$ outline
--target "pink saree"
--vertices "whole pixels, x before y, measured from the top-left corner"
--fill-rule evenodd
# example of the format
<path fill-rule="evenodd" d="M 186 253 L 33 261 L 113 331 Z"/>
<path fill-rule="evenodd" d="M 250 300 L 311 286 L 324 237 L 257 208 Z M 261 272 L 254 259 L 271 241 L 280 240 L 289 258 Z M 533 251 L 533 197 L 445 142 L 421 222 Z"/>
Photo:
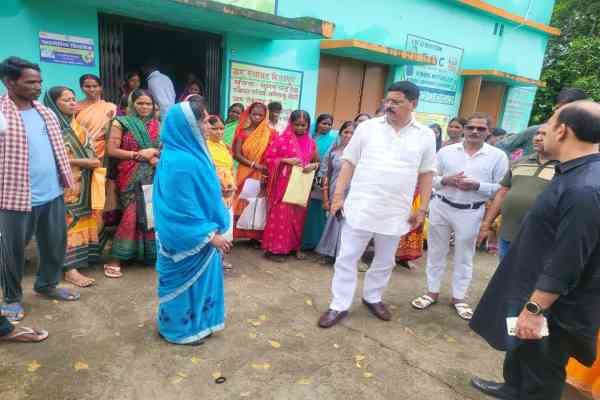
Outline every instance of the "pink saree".
<path fill-rule="evenodd" d="M 264 159 L 269 171 L 268 198 L 268 205 L 267 220 L 263 236 L 262 246 L 264 250 L 272 254 L 285 255 L 300 249 L 304 223 L 307 215 L 307 208 L 282 202 L 290 177 L 292 166 L 281 162 L 284 158 L 299 158 L 304 166 L 310 163 L 315 153 L 316 144 L 307 132 L 303 135 L 299 136 L 294 133 L 291 123 L 283 133 L 272 142 L 264 155 Z"/>

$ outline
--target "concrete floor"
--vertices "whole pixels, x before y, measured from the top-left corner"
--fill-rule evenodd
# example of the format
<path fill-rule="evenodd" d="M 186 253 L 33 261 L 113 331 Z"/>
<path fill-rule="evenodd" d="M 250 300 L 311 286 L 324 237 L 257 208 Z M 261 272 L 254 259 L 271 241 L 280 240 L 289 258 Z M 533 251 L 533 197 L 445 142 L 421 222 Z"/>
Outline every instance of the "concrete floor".
<path fill-rule="evenodd" d="M 291 261 L 286 264 L 275 264 L 266 260 L 256 251 L 240 244 L 229 258 L 235 265 L 235 271 L 226 275 L 226 299 L 228 311 L 226 329 L 198 347 L 172 346 L 158 338 L 154 323 L 156 304 L 154 270 L 135 266 L 126 269 L 122 280 L 104 279 L 99 267 L 89 273 L 98 280 L 98 286 L 83 290 L 81 302 L 68 304 L 39 299 L 32 294 L 33 272 L 28 273 L 24 283 L 26 290 L 25 305 L 28 315 L 22 324 L 47 328 L 52 335 L 46 342 L 34 345 L 2 344 L 0 348 L 0 400 L 23 399 L 65 400 L 86 399 L 285 399 L 336 399 L 351 400 L 410 399 L 421 400 L 484 399 L 468 384 L 471 374 L 497 379 L 501 376 L 502 354 L 492 350 L 468 329 L 467 324 L 458 318 L 448 304 L 448 287 L 444 288 L 440 304 L 425 312 L 414 311 L 408 302 L 424 289 L 424 271 L 421 259 L 414 270 L 396 269 L 385 297 L 395 315 L 392 322 L 375 320 L 357 300 L 349 317 L 340 325 L 328 330 L 321 330 L 315 325 L 320 313 L 327 308 L 332 268 L 312 262 Z M 470 300 L 475 304 L 496 266 L 495 257 L 479 253 L 476 262 L 475 280 Z M 573 400 L 583 398 L 569 390 L 562 399 Z M 215 376 L 226 376 L 225 384 L 214 384 Z"/>

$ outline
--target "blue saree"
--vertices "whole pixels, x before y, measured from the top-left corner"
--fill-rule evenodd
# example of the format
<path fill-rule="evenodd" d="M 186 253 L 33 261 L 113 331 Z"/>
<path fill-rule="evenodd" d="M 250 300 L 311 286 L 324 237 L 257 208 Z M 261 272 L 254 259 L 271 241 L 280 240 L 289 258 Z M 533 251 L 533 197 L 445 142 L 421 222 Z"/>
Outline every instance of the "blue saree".
<path fill-rule="evenodd" d="M 162 150 L 154 181 L 153 202 L 158 257 L 157 262 L 159 305 L 157 323 L 160 334 L 169 342 L 177 344 L 187 344 L 195 342 L 224 327 L 225 314 L 223 276 L 221 253 L 209 243 L 215 233 L 225 233 L 229 226 L 229 216 L 221 198 L 221 188 L 203 136 L 188 102 L 174 105 L 167 114 L 161 132 Z"/>

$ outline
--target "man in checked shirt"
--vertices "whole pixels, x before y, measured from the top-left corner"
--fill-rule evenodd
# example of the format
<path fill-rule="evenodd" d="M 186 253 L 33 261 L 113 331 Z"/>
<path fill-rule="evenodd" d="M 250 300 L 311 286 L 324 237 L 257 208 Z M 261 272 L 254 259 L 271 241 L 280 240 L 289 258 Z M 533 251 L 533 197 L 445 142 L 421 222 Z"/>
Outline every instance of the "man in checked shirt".
<path fill-rule="evenodd" d="M 58 121 L 53 113 L 36 100 L 40 96 L 42 79 L 39 66 L 17 57 L 9 57 L 0 64 L 0 77 L 8 93 L 0 97 L 0 109 L 7 122 L 7 130 L 0 135 L 0 282 L 3 290 L 4 304 L 0 308 L 0 314 L 14 322 L 25 318 L 22 303 L 23 294 L 21 284 L 24 270 L 26 245 L 35 234 L 40 262 L 34 289 L 40 296 L 63 301 L 79 300 L 79 294 L 57 286 L 60 280 L 66 245 L 66 212 L 63 196 L 63 189 L 72 186 L 73 180 Z"/>

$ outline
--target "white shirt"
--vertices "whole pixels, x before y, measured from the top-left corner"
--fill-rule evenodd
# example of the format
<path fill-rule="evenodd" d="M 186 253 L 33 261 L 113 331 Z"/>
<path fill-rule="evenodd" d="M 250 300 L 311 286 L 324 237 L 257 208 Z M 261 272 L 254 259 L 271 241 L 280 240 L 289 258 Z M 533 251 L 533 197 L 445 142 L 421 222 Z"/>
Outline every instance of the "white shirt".
<path fill-rule="evenodd" d="M 481 149 L 471 156 L 465 151 L 463 142 L 443 147 L 437 154 L 436 163 L 436 175 L 434 179 L 434 186 L 436 193 L 445 197 L 453 202 L 464 204 L 486 201 L 491 198 L 500 187 L 499 183 L 505 175 L 509 167 L 509 162 L 507 156 L 502 150 L 485 143 Z M 475 191 L 463 191 L 454 187 L 441 185 L 442 178 L 462 172 L 468 178 L 474 179 L 480 183 L 479 189 Z"/>
<path fill-rule="evenodd" d="M 435 135 L 431 129 L 413 119 L 407 126 L 397 131 L 387 122 L 385 117 L 379 117 L 362 122 L 356 129 L 341 158 L 351 162 L 355 167 L 350 189 L 344 208 L 347 223 L 353 228 L 386 235 L 402 236 L 410 230 L 408 220 L 411 212 L 412 202 L 419 173 L 434 172 L 436 146 Z"/>
<path fill-rule="evenodd" d="M 170 78 L 157 70 L 148 75 L 147 82 L 148 80 L 148 87 L 160 109 L 161 118 L 164 119 L 169 108 L 171 106 L 175 103 L 175 92 L 173 84 Z"/>

